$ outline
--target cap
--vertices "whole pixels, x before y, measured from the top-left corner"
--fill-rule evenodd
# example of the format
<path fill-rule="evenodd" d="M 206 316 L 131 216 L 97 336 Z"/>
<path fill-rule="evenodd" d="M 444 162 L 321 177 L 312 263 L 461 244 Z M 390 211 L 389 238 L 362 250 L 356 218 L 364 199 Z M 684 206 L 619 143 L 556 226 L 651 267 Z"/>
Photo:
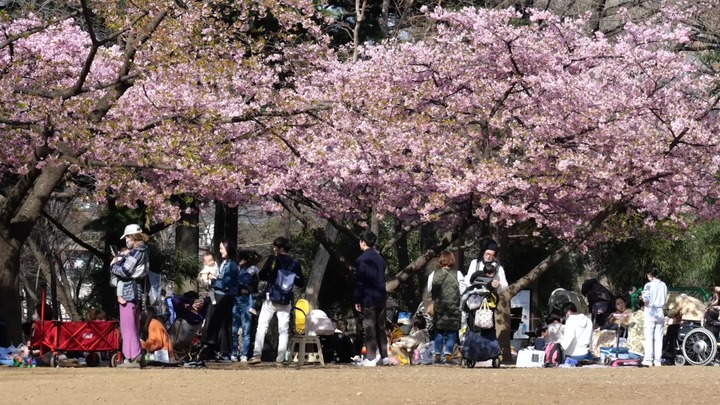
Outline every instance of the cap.
<path fill-rule="evenodd" d="M 124 232 L 121 238 L 119 239 L 123 240 L 126 236 L 134 234 L 138 234 L 143 232 L 142 228 L 139 225 L 135 224 L 130 224 L 125 227 Z"/>

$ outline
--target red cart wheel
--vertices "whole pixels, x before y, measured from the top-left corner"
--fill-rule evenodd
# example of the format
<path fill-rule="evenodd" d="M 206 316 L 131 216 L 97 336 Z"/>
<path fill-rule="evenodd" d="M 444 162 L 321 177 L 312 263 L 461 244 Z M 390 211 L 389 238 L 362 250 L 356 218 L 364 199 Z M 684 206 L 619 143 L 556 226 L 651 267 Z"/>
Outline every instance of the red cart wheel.
<path fill-rule="evenodd" d="M 110 362 L 110 367 L 117 367 L 119 360 L 119 355 L 118 353 L 114 353 L 111 357 Z"/>
<path fill-rule="evenodd" d="M 86 363 L 88 367 L 96 367 L 99 365 L 101 358 L 100 354 L 96 352 L 93 352 L 88 355 L 86 359 Z"/>

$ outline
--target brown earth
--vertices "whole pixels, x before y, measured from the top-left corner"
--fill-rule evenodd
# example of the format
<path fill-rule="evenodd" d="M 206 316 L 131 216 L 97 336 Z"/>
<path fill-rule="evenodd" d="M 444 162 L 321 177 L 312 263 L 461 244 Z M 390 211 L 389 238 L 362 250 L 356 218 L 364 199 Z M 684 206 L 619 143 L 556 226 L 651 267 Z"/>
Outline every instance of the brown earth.
<path fill-rule="evenodd" d="M 32 369 L 0 368 L 0 404 L 143 404 L 331 404 L 602 404 L 693 404 L 716 403 L 720 390 L 720 367 L 699 367 L 607 368 L 549 369 L 481 368 L 469 369 L 445 366 L 403 366 L 368 368 L 349 366 L 304 367 L 220 365 L 212 364 L 206 369 L 150 368 L 145 369 L 79 368 L 38 368 Z"/>

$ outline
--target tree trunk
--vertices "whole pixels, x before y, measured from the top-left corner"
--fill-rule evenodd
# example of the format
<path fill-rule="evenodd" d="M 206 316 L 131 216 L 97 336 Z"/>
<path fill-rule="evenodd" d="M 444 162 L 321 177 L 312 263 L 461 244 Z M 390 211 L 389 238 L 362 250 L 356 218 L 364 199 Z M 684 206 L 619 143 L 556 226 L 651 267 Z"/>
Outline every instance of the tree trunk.
<path fill-rule="evenodd" d="M 73 291 L 74 289 L 72 284 L 65 274 L 64 264 L 58 253 L 54 253 L 52 264 L 50 267 L 50 271 L 54 273 L 56 282 L 56 290 L 57 298 L 62 306 L 66 311 L 71 320 L 75 321 L 80 320 L 81 315 L 76 302 L 73 298 Z M 55 307 L 56 314 L 56 318 L 60 320 L 60 306 Z"/>
<path fill-rule="evenodd" d="M 414 278 L 410 278 L 403 287 L 402 295 L 403 301 L 412 312 L 419 305 L 418 298 L 418 294 L 422 295 L 420 290 L 418 288 L 418 284 Z M 396 246 L 396 253 L 398 261 L 398 267 L 402 269 L 406 268 L 410 263 L 407 241 L 407 237 L 404 236 L 397 240 Z M 402 223 L 396 220 L 395 225 L 395 230 L 396 234 L 400 234 L 402 231 Z"/>
<path fill-rule="evenodd" d="M 382 0 L 380 26 L 381 30 L 381 34 L 384 40 L 390 36 L 389 31 L 389 8 L 390 0 Z"/>
<path fill-rule="evenodd" d="M 306 298 L 310 305 L 310 309 L 318 308 L 319 295 L 322 283 L 329 259 L 330 255 L 321 243 L 316 253 L 308 279 L 306 290 Z M 337 239 L 338 231 L 332 224 L 328 223 L 325 228 L 325 232 L 327 239 L 333 242 Z"/>
<path fill-rule="evenodd" d="M 8 232 L 3 230 L 0 239 L 0 282 L 0 323 L 4 322 L 6 326 L 7 336 L 0 336 L 0 346 L 7 347 L 11 343 L 16 345 L 22 342 L 22 336 L 21 325 L 22 321 L 18 277 L 20 265 L 20 244 L 16 241 L 8 238 Z"/>
<path fill-rule="evenodd" d="M 188 276 L 197 271 L 198 267 L 199 241 L 200 236 L 199 227 L 199 211 L 197 201 L 193 198 L 186 199 L 181 197 L 180 202 L 180 206 L 181 214 L 179 222 L 176 224 L 175 235 L 176 262 L 184 266 L 189 266 L 189 268 L 183 268 L 181 273 Z M 184 291 L 188 284 L 194 282 L 194 279 L 188 280 L 189 283 L 185 283 L 186 278 L 177 276 L 173 283 Z"/>
<path fill-rule="evenodd" d="M 21 309 L 18 283 L 20 260 L 20 251 L 38 220 L 41 216 L 53 190 L 64 176 L 68 166 L 64 164 L 47 164 L 40 173 L 32 172 L 18 182 L 13 188 L 6 199 L 0 202 L 0 320 L 4 318 L 8 332 L 8 338 L 18 344 L 22 339 L 21 324 Z"/>
<path fill-rule="evenodd" d="M 220 260 L 219 245 L 221 241 L 226 240 L 237 246 L 238 234 L 238 207 L 230 207 L 226 204 L 219 202 L 215 202 L 215 217 L 214 222 L 213 245 L 212 249 L 218 263 Z"/>

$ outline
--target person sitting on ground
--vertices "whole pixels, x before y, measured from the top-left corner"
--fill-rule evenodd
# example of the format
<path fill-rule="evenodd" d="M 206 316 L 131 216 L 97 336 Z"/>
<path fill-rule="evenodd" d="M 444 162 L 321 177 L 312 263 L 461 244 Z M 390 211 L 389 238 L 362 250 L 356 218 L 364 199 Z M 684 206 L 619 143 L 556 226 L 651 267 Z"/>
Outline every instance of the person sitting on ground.
<path fill-rule="evenodd" d="M 426 320 L 421 316 L 416 316 L 413 321 L 413 327 L 409 335 L 399 337 L 392 345 L 393 349 L 399 349 L 406 352 L 406 354 L 411 354 L 422 345 L 430 342 L 430 337 L 426 327 Z"/>
<path fill-rule="evenodd" d="M 644 304 L 642 300 L 638 300 L 636 304 L 638 308 L 631 314 L 628 326 L 626 345 L 631 355 L 635 355 L 635 357 L 639 358 L 643 357 L 644 327 Z"/>
<path fill-rule="evenodd" d="M 593 324 L 591 319 L 585 315 L 577 312 L 577 308 L 573 302 L 566 304 L 566 315 L 564 335 L 560 343 L 567 358 L 573 359 L 577 361 L 592 360 L 592 356 L 589 350 L 592 338 L 593 328 Z"/>
<path fill-rule="evenodd" d="M 565 326 L 562 322 L 562 319 L 557 315 L 554 314 L 549 316 L 546 320 L 548 327 L 547 334 L 545 340 L 545 346 L 549 345 L 552 343 L 559 343 L 562 339 L 564 334 Z"/>
<path fill-rule="evenodd" d="M 546 346 L 546 340 L 548 333 L 548 325 L 543 325 L 536 328 L 535 334 L 536 338 L 533 346 L 535 350 L 545 350 Z"/>
<path fill-rule="evenodd" d="M 610 316 L 604 328 L 611 329 L 617 329 L 618 326 L 625 327 L 628 325 L 632 311 L 631 309 L 627 307 L 627 303 L 623 297 L 617 297 L 615 300 L 615 310 Z"/>
<path fill-rule="evenodd" d="M 630 315 L 632 314 L 632 310 L 627 307 L 625 300 L 621 297 L 617 297 L 615 300 L 615 311 L 611 314 L 606 323 L 594 336 L 593 341 L 593 354 L 597 357 L 599 356 L 601 347 L 613 347 L 617 345 L 618 332 L 622 335 L 630 320 Z M 624 329 L 618 330 L 621 326 Z"/>
<path fill-rule="evenodd" d="M 142 349 L 151 354 L 151 360 L 154 360 L 167 363 L 174 360 L 173 346 L 171 344 L 169 335 L 162 322 L 158 318 L 155 308 L 149 307 L 140 316 L 140 322 L 141 328 L 140 332 L 141 344 Z"/>

